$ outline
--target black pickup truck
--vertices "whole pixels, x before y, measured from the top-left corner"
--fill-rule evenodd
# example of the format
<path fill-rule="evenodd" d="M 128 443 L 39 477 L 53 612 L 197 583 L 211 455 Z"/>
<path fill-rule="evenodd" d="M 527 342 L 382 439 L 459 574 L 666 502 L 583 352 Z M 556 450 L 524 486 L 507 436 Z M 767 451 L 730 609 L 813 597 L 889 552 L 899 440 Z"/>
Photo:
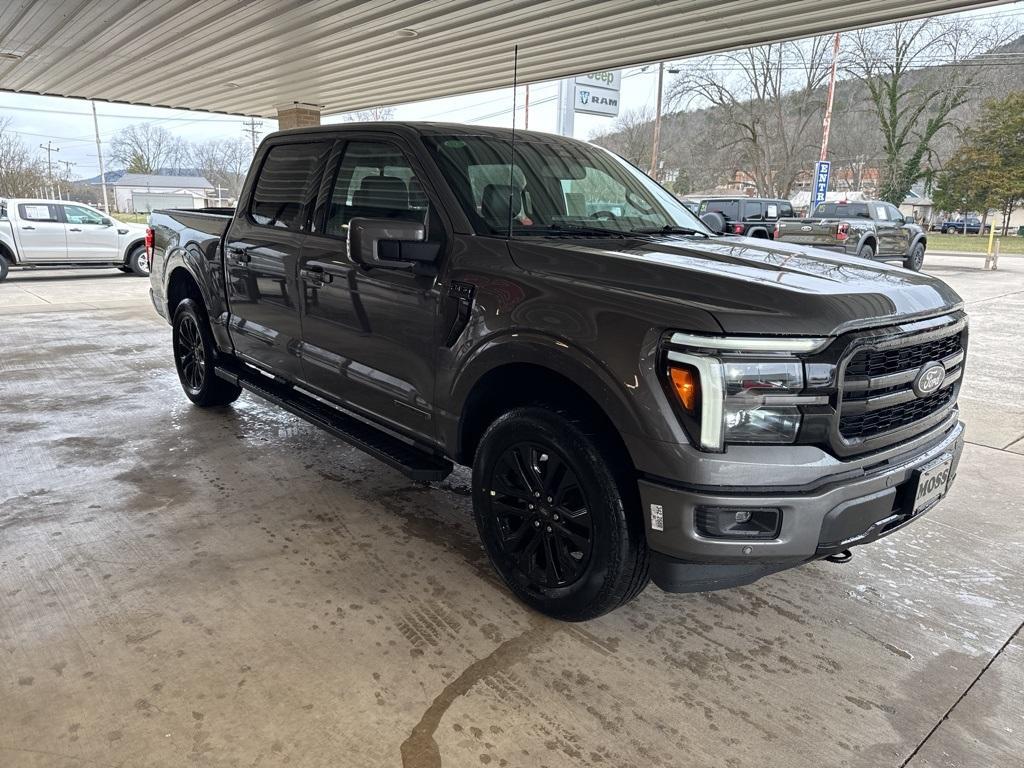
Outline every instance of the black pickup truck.
<path fill-rule="evenodd" d="M 513 593 L 541 612 L 577 621 L 611 610 L 640 593 L 650 579 L 669 592 L 733 587 L 816 559 L 848 557 L 848 548 L 882 537 L 917 519 L 943 496 L 954 476 L 964 437 L 956 403 L 968 340 L 961 299 L 940 280 L 894 267 L 767 240 L 716 236 L 670 194 L 614 154 L 582 142 L 533 132 L 508 130 L 443 124 L 374 123 L 319 127 L 272 134 L 260 146 L 236 210 L 157 210 L 151 216 L 152 301 L 173 328 L 173 355 L 185 394 L 199 406 L 223 406 L 247 390 L 352 443 L 417 481 L 439 480 L 457 464 L 472 466 L 472 496 L 477 526 L 490 559 Z"/>

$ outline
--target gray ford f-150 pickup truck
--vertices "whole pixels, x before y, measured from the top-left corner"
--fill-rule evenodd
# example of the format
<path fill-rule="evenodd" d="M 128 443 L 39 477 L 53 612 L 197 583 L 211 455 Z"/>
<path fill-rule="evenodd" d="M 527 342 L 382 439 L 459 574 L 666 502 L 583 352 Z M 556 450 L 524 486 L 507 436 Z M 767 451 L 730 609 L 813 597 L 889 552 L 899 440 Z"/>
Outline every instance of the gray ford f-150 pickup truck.
<path fill-rule="evenodd" d="M 481 538 L 494 567 L 517 596 L 549 615 L 573 621 L 598 616 L 636 596 L 650 579 L 669 592 L 699 591 L 739 585 L 816 559 L 846 557 L 848 549 L 896 531 L 935 505 L 953 480 L 964 439 L 956 405 L 968 337 L 961 299 L 940 280 L 892 266 L 763 239 L 716 236 L 677 200 L 635 168 L 600 147 L 534 132 L 508 130 L 443 124 L 374 123 L 272 133 L 258 150 L 236 210 L 153 212 L 152 300 L 171 325 L 175 361 L 184 392 L 199 406 L 225 405 L 247 389 L 350 442 L 419 481 L 443 479 L 456 464 L 472 466 L 473 506 Z"/>

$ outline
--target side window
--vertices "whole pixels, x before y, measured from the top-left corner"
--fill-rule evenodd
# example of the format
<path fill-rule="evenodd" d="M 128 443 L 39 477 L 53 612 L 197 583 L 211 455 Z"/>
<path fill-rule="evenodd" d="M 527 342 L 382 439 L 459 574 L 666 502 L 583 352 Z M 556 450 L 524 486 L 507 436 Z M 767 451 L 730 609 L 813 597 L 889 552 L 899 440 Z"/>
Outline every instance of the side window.
<path fill-rule="evenodd" d="M 18 204 L 19 217 L 24 220 L 39 222 L 59 222 L 60 220 L 56 205 L 38 203 L 40 204 Z"/>
<path fill-rule="evenodd" d="M 762 219 L 761 202 L 743 202 L 743 220 L 756 220 L 758 221 Z"/>
<path fill-rule="evenodd" d="M 334 185 L 325 225 L 325 234 L 337 237 L 345 237 L 350 219 L 357 217 L 396 219 L 426 223 L 429 211 L 428 199 L 410 164 L 400 149 L 391 143 L 370 141 L 353 141 L 346 146 Z"/>
<path fill-rule="evenodd" d="M 737 202 L 733 201 L 708 201 L 706 211 L 711 212 L 718 212 L 727 220 L 737 220 L 739 213 L 739 206 Z"/>
<path fill-rule="evenodd" d="M 874 214 L 873 218 L 883 221 L 888 220 L 887 210 L 886 205 L 882 204 L 877 204 L 873 206 L 874 210 Z"/>
<path fill-rule="evenodd" d="M 766 219 L 770 220 L 774 220 L 779 218 L 779 208 L 778 204 L 774 203 L 768 203 L 766 206 Z"/>
<path fill-rule="evenodd" d="M 782 203 L 780 207 L 780 217 L 785 218 L 794 218 L 794 211 L 792 205 L 789 203 Z"/>
<path fill-rule="evenodd" d="M 78 224 L 101 225 L 104 223 L 104 217 L 99 213 L 83 207 L 74 205 L 64 205 L 65 220 L 70 224 Z"/>
<path fill-rule="evenodd" d="M 265 158 L 258 176 L 249 209 L 249 215 L 256 224 L 283 229 L 300 230 L 304 224 L 302 217 L 315 192 L 313 181 L 324 162 L 331 143 L 323 141 L 294 144 L 280 144 L 272 147 Z"/>
<path fill-rule="evenodd" d="M 889 220 L 891 221 L 898 222 L 902 219 L 902 215 L 897 208 L 891 205 L 887 205 L 886 208 Z"/>

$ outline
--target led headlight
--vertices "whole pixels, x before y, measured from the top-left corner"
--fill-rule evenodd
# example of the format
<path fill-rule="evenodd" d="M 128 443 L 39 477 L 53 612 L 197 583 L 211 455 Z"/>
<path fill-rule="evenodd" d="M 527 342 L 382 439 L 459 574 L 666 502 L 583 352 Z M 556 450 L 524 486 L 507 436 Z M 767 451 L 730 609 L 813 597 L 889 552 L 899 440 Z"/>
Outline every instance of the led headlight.
<path fill-rule="evenodd" d="M 804 387 L 803 362 L 792 355 L 814 351 L 828 344 L 828 338 L 708 337 L 686 334 L 672 334 L 671 345 L 687 348 L 685 352 L 673 349 L 668 352 L 668 368 L 679 402 L 683 403 L 679 380 L 696 380 L 687 393 L 696 387 L 700 395 L 696 403 L 691 396 L 683 409 L 692 418 L 687 426 L 699 427 L 699 445 L 706 450 L 721 451 L 726 443 L 758 443 L 787 444 L 795 442 L 801 423 L 800 405 L 822 404 L 827 402 L 826 396 L 800 394 Z M 680 376 L 679 371 L 687 371 L 687 377 Z"/>

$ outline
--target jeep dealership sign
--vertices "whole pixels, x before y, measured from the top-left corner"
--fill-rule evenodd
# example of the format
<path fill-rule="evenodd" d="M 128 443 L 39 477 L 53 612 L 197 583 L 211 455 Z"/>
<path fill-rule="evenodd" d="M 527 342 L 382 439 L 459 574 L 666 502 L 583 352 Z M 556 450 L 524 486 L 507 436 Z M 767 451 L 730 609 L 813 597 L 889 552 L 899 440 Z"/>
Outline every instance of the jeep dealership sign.
<path fill-rule="evenodd" d="M 617 71 L 590 72 L 576 77 L 574 87 L 574 112 L 607 116 L 617 116 L 619 112 L 620 98 L 621 72 Z"/>

